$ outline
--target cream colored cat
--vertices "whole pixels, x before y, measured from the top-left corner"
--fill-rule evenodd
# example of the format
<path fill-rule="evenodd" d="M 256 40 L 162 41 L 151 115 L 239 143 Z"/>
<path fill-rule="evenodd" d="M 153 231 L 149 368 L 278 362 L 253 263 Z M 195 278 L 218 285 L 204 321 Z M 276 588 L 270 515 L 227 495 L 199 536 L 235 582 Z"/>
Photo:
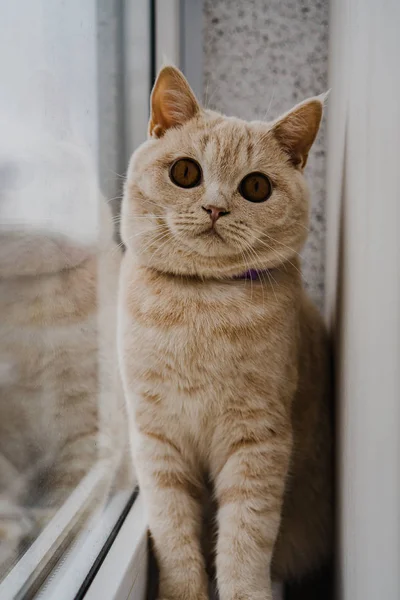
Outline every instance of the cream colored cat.
<path fill-rule="evenodd" d="M 302 172 L 321 120 L 323 101 L 319 97 L 307 100 L 273 123 L 246 122 L 201 108 L 181 72 L 168 66 L 159 73 L 151 98 L 150 138 L 134 153 L 129 166 L 122 211 L 122 237 L 127 247 L 121 268 L 119 314 L 119 353 L 126 396 L 134 425 L 134 447 L 139 483 L 148 511 L 149 524 L 160 569 L 160 600 L 206 600 L 207 576 L 201 545 L 203 509 L 210 486 L 217 505 L 216 574 L 220 600 L 265 600 L 271 598 L 271 575 L 283 579 L 300 576 L 324 563 L 331 551 L 331 447 L 329 417 L 328 345 L 322 320 L 303 290 L 298 255 L 307 235 L 309 195 Z"/>
<path fill-rule="evenodd" d="M 113 239 L 112 224 L 108 208 L 100 196 L 95 168 L 87 148 L 74 140 L 60 138 L 35 129 L 31 123 L 1 123 L 2 140 L 0 146 L 0 579 L 21 551 L 24 540 L 33 538 L 75 488 L 98 458 L 108 461 L 104 479 L 104 489 L 110 484 L 121 456 L 125 429 L 119 380 L 117 373 L 115 334 L 116 294 L 120 256 Z"/>

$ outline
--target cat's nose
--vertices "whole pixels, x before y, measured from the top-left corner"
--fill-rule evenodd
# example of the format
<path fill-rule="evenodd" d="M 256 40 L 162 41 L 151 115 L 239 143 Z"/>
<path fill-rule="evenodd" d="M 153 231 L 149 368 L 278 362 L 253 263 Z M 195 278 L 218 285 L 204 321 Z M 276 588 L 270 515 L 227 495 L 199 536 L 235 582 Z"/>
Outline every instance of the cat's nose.
<path fill-rule="evenodd" d="M 202 209 L 209 214 L 211 220 L 213 225 L 220 217 L 227 215 L 231 211 L 227 211 L 219 207 L 218 207 L 211 205 L 205 205 L 207 206 L 202 206 Z"/>

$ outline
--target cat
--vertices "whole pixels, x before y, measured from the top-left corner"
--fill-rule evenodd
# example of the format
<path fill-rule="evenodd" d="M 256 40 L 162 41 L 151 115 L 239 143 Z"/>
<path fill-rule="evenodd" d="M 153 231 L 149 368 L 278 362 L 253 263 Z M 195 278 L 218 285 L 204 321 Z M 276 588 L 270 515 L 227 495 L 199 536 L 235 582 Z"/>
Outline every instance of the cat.
<path fill-rule="evenodd" d="M 104 461 L 104 479 L 96 500 L 104 499 L 126 451 L 123 395 L 116 358 L 115 320 L 116 316 L 116 294 L 121 253 L 113 239 L 113 225 L 110 212 L 99 191 L 96 169 L 88 148 L 72 136 L 59 136 L 22 119 L 1 123 L 2 139 L 0 148 L 0 578 L 6 574 L 26 546 L 34 539 L 97 461 Z"/>
<path fill-rule="evenodd" d="M 118 352 L 127 404 L 132 416 L 134 453 L 139 485 L 148 513 L 149 526 L 160 571 L 159 600 L 205 600 L 207 596 L 206 558 L 202 549 L 203 512 L 209 487 L 217 507 L 215 561 L 219 600 L 271 599 L 271 577 L 283 580 L 302 577 L 329 560 L 332 540 L 331 431 L 329 413 L 329 343 L 322 319 L 303 289 L 298 254 L 306 238 L 309 213 L 309 194 L 303 172 L 322 117 L 323 97 L 309 98 L 272 123 L 248 122 L 201 108 L 184 76 L 172 65 L 162 68 L 152 91 L 149 139 L 136 150 L 129 163 L 122 207 L 121 235 L 126 248 L 121 267 L 118 309 Z"/>

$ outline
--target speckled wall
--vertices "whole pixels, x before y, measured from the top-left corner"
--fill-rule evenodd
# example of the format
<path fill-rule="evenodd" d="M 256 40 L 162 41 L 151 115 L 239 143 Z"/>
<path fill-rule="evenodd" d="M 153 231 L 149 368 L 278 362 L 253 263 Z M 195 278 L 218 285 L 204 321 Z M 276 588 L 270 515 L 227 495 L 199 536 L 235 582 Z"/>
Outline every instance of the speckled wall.
<path fill-rule="evenodd" d="M 204 0 L 204 102 L 211 108 L 247 119 L 272 119 L 307 97 L 324 92 L 327 88 L 328 22 L 328 0 Z M 311 188 L 312 208 L 309 239 L 303 253 L 303 271 L 306 284 L 311 295 L 322 309 L 324 294 L 325 222 L 325 121 L 309 158 L 306 173 Z"/>

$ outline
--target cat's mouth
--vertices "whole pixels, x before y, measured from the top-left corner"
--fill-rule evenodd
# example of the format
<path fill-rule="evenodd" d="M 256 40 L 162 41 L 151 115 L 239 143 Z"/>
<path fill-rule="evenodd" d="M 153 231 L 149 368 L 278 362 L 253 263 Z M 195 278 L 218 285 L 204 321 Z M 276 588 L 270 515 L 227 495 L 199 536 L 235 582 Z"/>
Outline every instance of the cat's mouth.
<path fill-rule="evenodd" d="M 215 227 L 210 227 L 198 234 L 199 236 L 200 237 L 208 239 L 217 239 L 223 242 L 225 242 L 225 241 L 222 235 L 217 231 Z"/>
<path fill-rule="evenodd" d="M 219 223 L 201 222 L 197 219 L 192 219 L 190 222 L 187 217 L 175 219 L 173 212 L 169 219 L 167 214 L 166 223 L 177 245 L 187 249 L 194 253 L 208 258 L 226 256 L 231 256 L 232 252 L 236 252 L 235 246 L 232 242 L 229 230 L 225 228 L 225 224 L 220 225 Z"/>
<path fill-rule="evenodd" d="M 231 255 L 232 249 L 228 239 L 225 236 L 217 227 L 200 228 L 196 231 L 185 231 L 184 234 L 178 235 L 180 243 L 201 255 L 205 257 L 218 257 Z"/>

